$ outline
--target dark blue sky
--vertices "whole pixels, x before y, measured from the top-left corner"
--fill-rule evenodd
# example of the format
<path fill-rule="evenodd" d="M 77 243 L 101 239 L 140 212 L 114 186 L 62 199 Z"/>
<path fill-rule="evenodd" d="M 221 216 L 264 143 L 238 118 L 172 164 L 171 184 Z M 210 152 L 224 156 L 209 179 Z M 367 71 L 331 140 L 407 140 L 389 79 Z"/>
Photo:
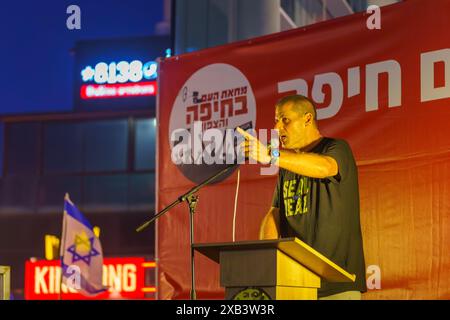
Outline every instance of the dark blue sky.
<path fill-rule="evenodd" d="M 72 110 L 72 86 L 74 57 L 69 53 L 77 40 L 120 37 L 153 35 L 156 23 L 163 19 L 163 0 L 80 0 L 76 1 L 54 0 L 23 0 L 21 1 L 2 1 L 0 8 L 0 115 L 30 112 L 34 113 L 47 112 L 63 112 Z M 68 30 L 66 26 L 67 15 L 66 10 L 70 4 L 78 5 L 81 10 L 81 30 Z"/>

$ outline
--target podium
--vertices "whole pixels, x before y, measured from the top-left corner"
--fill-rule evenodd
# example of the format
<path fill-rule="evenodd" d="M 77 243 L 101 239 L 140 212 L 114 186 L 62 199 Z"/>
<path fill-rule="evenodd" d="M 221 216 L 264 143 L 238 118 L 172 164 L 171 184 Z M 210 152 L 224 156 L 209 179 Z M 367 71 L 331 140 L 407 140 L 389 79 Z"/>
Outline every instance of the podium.
<path fill-rule="evenodd" d="M 356 277 L 340 267 L 311 247 L 297 238 L 285 238 L 274 240 L 246 241 L 237 242 L 193 244 L 193 249 L 220 264 L 220 285 L 225 288 L 225 299 L 242 299 L 311 300 L 317 300 L 317 292 L 322 278 L 330 282 L 354 282 Z"/>

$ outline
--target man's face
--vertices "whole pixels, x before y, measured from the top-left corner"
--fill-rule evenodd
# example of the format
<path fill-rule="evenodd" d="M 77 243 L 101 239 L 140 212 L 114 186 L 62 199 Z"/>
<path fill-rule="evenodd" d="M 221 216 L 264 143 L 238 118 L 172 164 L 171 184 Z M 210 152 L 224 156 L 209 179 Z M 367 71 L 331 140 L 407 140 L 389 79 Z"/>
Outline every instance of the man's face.
<path fill-rule="evenodd" d="M 300 108 L 295 107 L 292 103 L 288 102 L 276 108 L 275 117 L 275 127 L 278 131 L 282 147 L 286 149 L 299 149 L 305 146 L 306 139 L 305 138 L 307 115 L 310 117 L 310 113 L 306 115 L 300 111 Z"/>

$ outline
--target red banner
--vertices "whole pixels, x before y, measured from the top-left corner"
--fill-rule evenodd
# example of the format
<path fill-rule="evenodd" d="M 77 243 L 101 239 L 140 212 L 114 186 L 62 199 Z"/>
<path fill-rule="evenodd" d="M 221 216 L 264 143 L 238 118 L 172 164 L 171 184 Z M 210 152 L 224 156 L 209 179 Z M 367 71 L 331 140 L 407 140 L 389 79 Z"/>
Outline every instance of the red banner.
<path fill-rule="evenodd" d="M 368 29 L 366 22 L 370 15 L 362 13 L 335 19 L 307 27 L 178 56 L 163 60 L 160 65 L 158 121 L 158 209 L 162 209 L 214 170 L 205 163 L 196 166 L 175 164 L 173 158 L 178 128 L 187 128 L 194 133 L 194 121 L 202 121 L 202 130 L 213 128 L 224 129 L 242 125 L 270 129 L 273 125 L 275 103 L 280 97 L 296 92 L 310 97 L 318 106 L 319 129 L 326 136 L 344 138 L 350 143 L 356 157 L 359 173 L 362 227 L 369 291 L 364 295 L 364 299 L 450 299 L 450 231 L 450 75 L 450 21 L 448 17 L 450 2 L 445 0 L 427 1 L 412 0 L 381 8 L 381 29 Z M 157 250 L 159 262 L 159 299 L 188 299 L 190 286 L 189 257 L 189 215 L 187 206 L 183 203 L 159 219 L 157 229 Z M 195 243 L 231 241 L 236 178 L 234 173 L 222 181 L 201 190 L 195 220 Z M 259 165 L 240 165 L 241 177 L 236 225 L 236 240 L 257 240 L 260 221 L 270 207 L 276 177 L 261 175 Z M 199 298 L 223 298 L 223 290 L 219 286 L 219 270 L 216 264 L 197 254 L 196 277 L 197 291 Z"/>

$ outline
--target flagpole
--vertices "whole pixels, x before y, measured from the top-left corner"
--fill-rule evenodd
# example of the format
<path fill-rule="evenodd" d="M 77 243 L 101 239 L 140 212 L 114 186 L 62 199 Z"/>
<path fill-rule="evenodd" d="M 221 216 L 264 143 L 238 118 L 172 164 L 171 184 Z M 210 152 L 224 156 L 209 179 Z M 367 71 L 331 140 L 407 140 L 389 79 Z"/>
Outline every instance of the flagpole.
<path fill-rule="evenodd" d="M 59 300 L 62 300 L 62 294 L 63 274 L 63 261 L 65 246 L 66 225 L 65 213 L 63 208 L 63 215 L 62 232 L 60 244 L 60 273 L 59 282 L 60 280 L 59 287 Z M 64 199 L 65 200 L 70 201 L 69 195 L 70 194 L 66 193 Z"/>

